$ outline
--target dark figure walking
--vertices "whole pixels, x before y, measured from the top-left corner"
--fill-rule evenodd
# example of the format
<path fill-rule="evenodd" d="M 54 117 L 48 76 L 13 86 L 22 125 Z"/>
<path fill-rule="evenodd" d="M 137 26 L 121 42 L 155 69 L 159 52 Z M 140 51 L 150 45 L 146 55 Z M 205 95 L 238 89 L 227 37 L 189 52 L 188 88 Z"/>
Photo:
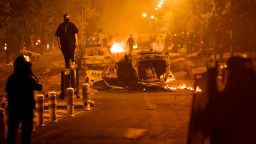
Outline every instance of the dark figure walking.
<path fill-rule="evenodd" d="M 70 16 L 67 14 L 65 14 L 64 17 L 64 22 L 59 25 L 55 34 L 57 37 L 58 45 L 60 48 L 64 56 L 65 61 L 65 65 L 67 69 L 70 68 L 70 60 L 73 62 L 75 62 L 75 49 L 78 45 L 78 35 L 77 37 L 78 30 L 74 23 L 73 24 L 70 20 Z"/>
<path fill-rule="evenodd" d="M 7 109 L 8 113 L 8 129 L 7 144 L 14 144 L 16 140 L 17 129 L 18 129 L 20 122 L 22 127 L 22 131 L 21 138 L 22 144 L 30 144 L 30 139 L 33 126 L 33 111 L 35 107 L 34 90 L 40 90 L 42 89 L 42 85 L 38 82 L 38 80 L 32 72 L 31 68 L 32 64 L 28 61 L 26 59 L 23 55 L 17 57 L 14 63 L 14 73 L 10 75 L 10 76 L 7 81 L 6 87 L 6 91 L 8 95 L 7 97 L 8 99 L 8 105 Z"/>
<path fill-rule="evenodd" d="M 132 55 L 133 47 L 135 45 L 135 41 L 132 34 L 131 34 L 127 41 L 127 43 L 129 47 L 129 55 Z"/>
<path fill-rule="evenodd" d="M 221 92 L 217 90 L 217 67 L 208 70 L 208 79 L 209 101 L 206 106 L 205 113 L 203 116 L 202 126 L 205 136 L 208 136 L 211 144 L 251 144 L 256 143 L 256 135 L 255 131 L 256 127 L 256 82 L 255 73 L 252 62 L 249 58 L 239 57 L 241 56 L 236 56 L 230 58 L 227 63 L 227 82 L 225 87 L 223 91 Z"/>

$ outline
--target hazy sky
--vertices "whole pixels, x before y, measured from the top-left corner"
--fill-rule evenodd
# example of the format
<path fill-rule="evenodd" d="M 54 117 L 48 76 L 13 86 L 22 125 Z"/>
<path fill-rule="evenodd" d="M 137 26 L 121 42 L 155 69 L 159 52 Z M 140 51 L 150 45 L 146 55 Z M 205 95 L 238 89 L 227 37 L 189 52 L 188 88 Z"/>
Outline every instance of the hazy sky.
<path fill-rule="evenodd" d="M 101 17 L 101 22 L 103 30 L 103 32 L 120 34 L 121 35 L 126 35 L 132 33 L 137 33 L 141 28 L 141 23 L 143 19 L 141 14 L 145 11 L 150 11 L 150 9 L 154 9 L 154 4 L 158 1 L 154 0 L 97 0 L 97 6 L 102 9 L 100 17 Z"/>

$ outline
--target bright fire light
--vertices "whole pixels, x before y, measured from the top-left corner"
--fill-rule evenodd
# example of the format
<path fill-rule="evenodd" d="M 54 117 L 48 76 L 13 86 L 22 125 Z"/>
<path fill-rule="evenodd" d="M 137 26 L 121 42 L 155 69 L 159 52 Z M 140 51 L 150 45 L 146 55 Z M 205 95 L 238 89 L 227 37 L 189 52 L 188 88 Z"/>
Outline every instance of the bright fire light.
<path fill-rule="evenodd" d="M 179 86 L 178 89 L 183 89 L 184 90 L 185 89 L 193 91 L 194 89 L 191 87 L 185 85 L 187 84 L 183 84 Z"/>
<path fill-rule="evenodd" d="M 119 53 L 124 52 L 124 49 L 122 45 L 118 43 L 114 43 L 112 46 L 110 51 L 113 53 Z"/>
<path fill-rule="evenodd" d="M 202 92 L 202 88 L 201 90 L 197 85 L 195 92 L 197 93 Z"/>
<path fill-rule="evenodd" d="M 188 86 L 185 85 L 187 84 L 182 84 L 182 85 L 175 87 L 171 87 L 167 85 L 163 87 L 166 89 L 173 90 L 173 91 L 178 90 L 188 90 L 193 91 L 194 89 L 192 87 Z M 198 92 L 199 92 L 199 91 L 198 90 Z"/>
<path fill-rule="evenodd" d="M 138 46 L 136 45 L 134 45 L 133 48 L 134 49 L 138 48 Z"/>

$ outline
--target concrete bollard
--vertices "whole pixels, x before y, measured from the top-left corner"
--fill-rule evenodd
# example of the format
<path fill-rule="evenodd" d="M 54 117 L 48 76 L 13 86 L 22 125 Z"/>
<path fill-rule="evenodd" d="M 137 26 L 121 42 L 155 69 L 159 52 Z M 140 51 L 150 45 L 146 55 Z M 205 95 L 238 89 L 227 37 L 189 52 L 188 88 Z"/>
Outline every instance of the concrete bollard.
<path fill-rule="evenodd" d="M 42 94 L 37 94 L 36 97 L 36 103 L 37 117 L 37 125 L 40 126 L 45 126 L 44 121 L 44 95 Z"/>
<path fill-rule="evenodd" d="M 49 109 L 49 115 L 50 113 L 49 117 L 49 121 L 52 122 L 57 122 L 57 95 L 55 91 L 52 91 L 48 93 L 49 97 L 48 105 Z"/>
<path fill-rule="evenodd" d="M 85 83 L 82 85 L 82 89 L 83 99 L 89 99 L 90 97 L 90 87 L 89 83 Z"/>
<path fill-rule="evenodd" d="M 91 104 L 90 95 L 90 85 L 88 83 L 84 83 L 82 88 L 83 98 L 85 110 L 90 111 L 91 109 L 90 102 Z"/>
<path fill-rule="evenodd" d="M 5 110 L 2 108 L 0 108 L 0 143 L 4 144 L 5 143 L 6 131 L 5 116 Z"/>
<path fill-rule="evenodd" d="M 74 114 L 74 89 L 72 88 L 68 88 L 66 89 L 67 103 L 67 109 L 68 115 L 72 116 L 76 116 Z"/>

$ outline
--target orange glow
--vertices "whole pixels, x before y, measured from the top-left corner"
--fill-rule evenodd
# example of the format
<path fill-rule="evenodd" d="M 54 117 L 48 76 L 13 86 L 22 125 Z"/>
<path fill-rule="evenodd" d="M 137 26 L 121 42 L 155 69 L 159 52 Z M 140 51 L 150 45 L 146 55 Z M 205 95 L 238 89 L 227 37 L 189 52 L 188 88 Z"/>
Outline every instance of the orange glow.
<path fill-rule="evenodd" d="M 174 91 L 178 89 L 175 87 L 170 87 L 167 85 L 163 87 L 166 89 L 171 90 L 173 90 Z"/>
<path fill-rule="evenodd" d="M 194 91 L 194 89 L 192 87 L 188 86 L 185 85 L 187 84 L 182 84 L 182 85 L 175 87 L 171 87 L 167 85 L 163 88 L 167 89 L 172 90 L 174 91 L 177 90 L 185 90 Z"/>
<path fill-rule="evenodd" d="M 195 93 L 199 93 L 202 92 L 202 89 L 199 88 L 199 86 L 197 86 L 195 92 Z"/>
<path fill-rule="evenodd" d="M 113 44 L 110 51 L 113 53 L 120 53 L 124 52 L 124 46 L 122 44 L 118 43 L 113 43 Z"/>
<path fill-rule="evenodd" d="M 191 87 L 185 85 L 187 84 L 183 84 L 179 86 L 178 89 L 185 89 L 193 91 L 194 89 Z"/>

